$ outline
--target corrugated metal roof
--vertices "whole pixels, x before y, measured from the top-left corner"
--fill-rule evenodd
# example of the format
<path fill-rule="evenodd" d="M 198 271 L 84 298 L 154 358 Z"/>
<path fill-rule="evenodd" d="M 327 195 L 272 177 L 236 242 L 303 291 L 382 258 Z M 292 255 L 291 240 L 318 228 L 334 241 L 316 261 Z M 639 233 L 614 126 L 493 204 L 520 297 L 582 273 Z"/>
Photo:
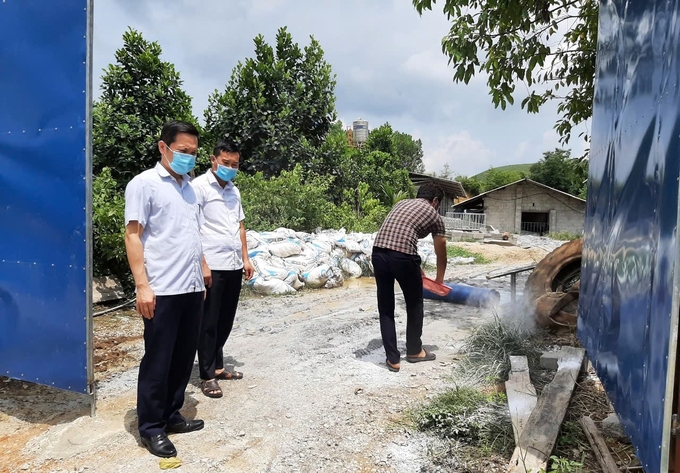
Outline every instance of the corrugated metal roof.
<path fill-rule="evenodd" d="M 419 186 L 426 182 L 434 182 L 448 195 L 454 198 L 461 197 L 467 197 L 467 196 L 463 187 L 459 182 L 452 180 L 434 177 L 429 175 L 409 172 L 409 177 L 415 186 Z"/>
<path fill-rule="evenodd" d="M 477 204 L 481 200 L 487 195 L 522 182 L 528 182 L 532 184 L 552 191 L 558 193 L 575 200 L 585 203 L 585 200 L 568 193 L 564 192 L 528 178 L 524 178 L 519 180 L 482 193 L 476 196 L 454 205 L 454 209 L 459 208 L 465 208 L 471 205 Z"/>

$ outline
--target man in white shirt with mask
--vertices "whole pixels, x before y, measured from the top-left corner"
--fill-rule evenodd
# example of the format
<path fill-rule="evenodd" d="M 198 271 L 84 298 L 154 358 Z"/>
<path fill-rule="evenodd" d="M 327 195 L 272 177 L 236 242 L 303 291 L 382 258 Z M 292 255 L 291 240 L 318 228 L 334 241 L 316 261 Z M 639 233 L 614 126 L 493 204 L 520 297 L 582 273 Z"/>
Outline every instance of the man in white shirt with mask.
<path fill-rule="evenodd" d="M 192 124 L 180 121 L 170 121 L 163 127 L 158 145 L 161 158 L 155 167 L 135 176 L 125 188 L 125 242 L 128 259 L 136 287 L 136 310 L 143 316 L 145 352 L 139 368 L 137 400 L 138 428 L 142 443 L 153 455 L 172 458 L 178 453 L 166 434 L 190 432 L 204 428 L 203 420 L 186 420 L 180 413 L 194 360 L 205 291 L 204 279 L 208 280 L 210 271 L 203 263 L 200 233 L 200 206 L 194 189 L 189 183 L 197 152 L 199 132 Z"/>
<path fill-rule="evenodd" d="M 240 153 L 238 147 L 232 143 L 221 141 L 215 146 L 211 160 L 211 168 L 192 182 L 204 220 L 201 229 L 201 237 L 204 256 L 211 273 L 211 283 L 207 290 L 199 336 L 198 349 L 199 371 L 202 382 L 202 392 L 209 397 L 217 398 L 222 396 L 222 391 L 216 380 L 235 380 L 243 378 L 243 373 L 224 369 L 223 348 L 231 332 L 238 304 L 243 274 L 248 281 L 253 276 L 253 267 L 248 257 L 246 238 L 246 230 L 243 222 L 245 217 L 241 203 L 240 193 L 232 181 L 236 176 L 240 161 Z"/>

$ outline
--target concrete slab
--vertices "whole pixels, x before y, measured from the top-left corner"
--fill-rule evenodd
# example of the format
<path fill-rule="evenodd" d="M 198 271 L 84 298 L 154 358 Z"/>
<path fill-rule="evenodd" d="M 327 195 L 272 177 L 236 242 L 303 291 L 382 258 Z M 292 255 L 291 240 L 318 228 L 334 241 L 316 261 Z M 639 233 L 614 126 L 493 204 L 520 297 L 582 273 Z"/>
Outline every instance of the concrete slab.
<path fill-rule="evenodd" d="M 96 303 L 106 302 L 119 300 L 124 298 L 125 294 L 119 281 L 114 278 L 108 277 L 99 277 L 93 279 L 93 302 Z"/>

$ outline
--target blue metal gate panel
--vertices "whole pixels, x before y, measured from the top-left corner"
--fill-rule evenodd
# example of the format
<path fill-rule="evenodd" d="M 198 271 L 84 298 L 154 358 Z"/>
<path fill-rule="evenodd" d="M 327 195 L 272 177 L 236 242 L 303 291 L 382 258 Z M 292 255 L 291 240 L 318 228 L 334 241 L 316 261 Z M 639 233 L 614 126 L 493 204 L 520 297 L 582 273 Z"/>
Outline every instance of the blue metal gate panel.
<path fill-rule="evenodd" d="M 90 91 L 89 67 L 90 13 L 87 0 L 7 0 L 0 3 L 0 165 L 0 374 L 79 392 L 86 392 L 91 379 L 90 264 L 90 176 L 89 127 Z"/>
<path fill-rule="evenodd" d="M 585 228 L 578 333 L 647 472 L 667 471 L 672 380 L 677 339 L 677 263 L 678 179 L 680 175 L 680 95 L 678 85 L 680 74 L 678 3 L 659 0 L 632 2 L 604 0 L 600 6 L 597 70 L 592 132 L 589 184 Z"/>

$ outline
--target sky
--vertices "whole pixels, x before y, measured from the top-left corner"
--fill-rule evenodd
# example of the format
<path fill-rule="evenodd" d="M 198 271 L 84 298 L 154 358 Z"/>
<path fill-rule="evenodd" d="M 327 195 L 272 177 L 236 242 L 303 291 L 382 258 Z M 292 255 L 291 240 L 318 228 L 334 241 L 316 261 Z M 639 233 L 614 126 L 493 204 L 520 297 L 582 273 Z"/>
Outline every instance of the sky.
<path fill-rule="evenodd" d="M 453 71 L 441 50 L 441 39 L 449 30 L 450 24 L 441 10 L 442 1 L 420 17 L 409 0 L 175 0 L 96 0 L 94 11 L 94 95 L 98 96 L 102 70 L 115 60 L 114 53 L 122 44 L 122 35 L 129 26 L 140 31 L 147 40 L 159 42 L 163 50 L 162 59 L 174 63 L 184 82 L 184 88 L 193 98 L 194 115 L 202 119 L 209 95 L 216 89 L 223 90 L 236 63 L 254 55 L 254 36 L 262 34 L 268 43 L 273 44 L 277 30 L 284 25 L 301 47 L 308 44 L 311 35 L 319 42 L 336 77 L 336 106 L 339 117 L 347 127 L 357 118 L 368 120 L 371 129 L 388 122 L 396 129 L 423 141 L 424 161 L 427 172 L 440 172 L 446 163 L 455 175 L 471 176 L 489 168 L 510 164 L 538 162 L 544 152 L 561 146 L 553 127 L 557 117 L 557 103 L 546 104 L 539 114 L 530 115 L 518 105 L 522 97 L 516 96 L 516 105 L 503 110 L 493 108 L 484 77 L 476 77 L 467 85 L 453 83 Z M 576 132 L 568 146 L 574 156 L 580 156 L 587 146 Z"/>

